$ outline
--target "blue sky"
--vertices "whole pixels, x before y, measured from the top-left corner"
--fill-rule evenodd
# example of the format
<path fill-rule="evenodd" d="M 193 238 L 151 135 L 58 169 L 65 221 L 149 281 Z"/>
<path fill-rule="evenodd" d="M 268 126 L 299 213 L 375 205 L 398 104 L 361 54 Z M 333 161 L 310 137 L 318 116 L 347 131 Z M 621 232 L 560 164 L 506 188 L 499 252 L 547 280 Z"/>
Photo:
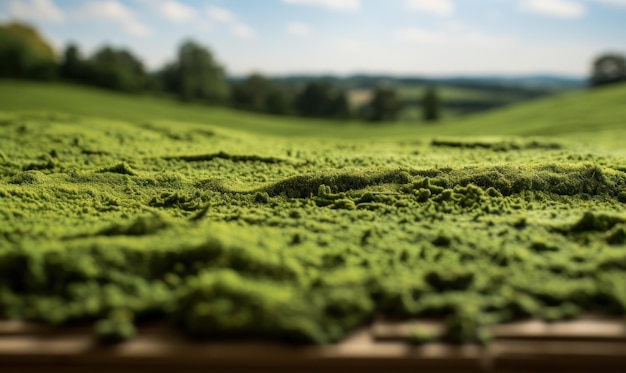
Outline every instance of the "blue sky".
<path fill-rule="evenodd" d="M 306 73 L 375 73 L 441 76 L 446 75 L 551 73 L 587 76 L 592 58 L 605 51 L 626 52 L 626 0 L 217 0 L 203 1 L 181 0 L 4 0 L 0 2 L 0 20 L 20 19 L 36 25 L 59 51 L 70 41 L 78 43 L 86 54 L 105 43 L 132 49 L 153 69 L 173 58 L 177 46 L 184 38 L 192 38 L 210 47 L 229 73 L 239 75 L 256 71 L 269 74 Z"/>

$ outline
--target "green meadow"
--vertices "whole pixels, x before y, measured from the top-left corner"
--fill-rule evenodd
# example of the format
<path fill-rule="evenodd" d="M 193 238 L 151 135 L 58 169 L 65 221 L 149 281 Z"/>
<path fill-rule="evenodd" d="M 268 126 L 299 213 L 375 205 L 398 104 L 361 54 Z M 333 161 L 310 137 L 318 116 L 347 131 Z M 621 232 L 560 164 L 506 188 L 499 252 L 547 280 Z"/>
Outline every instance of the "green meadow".
<path fill-rule="evenodd" d="M 70 85 L 0 81 L 0 317 L 63 325 L 88 322 L 103 341 L 132 339 L 137 327 L 150 320 L 167 320 L 192 337 L 256 337 L 321 344 L 331 343 L 376 318 L 440 318 L 448 324 L 447 340 L 462 343 L 489 340 L 480 327 L 525 318 L 560 320 L 588 313 L 626 316 L 626 92 L 626 85 L 569 93 L 474 116 L 452 119 L 435 124 L 407 123 L 363 124 L 275 117 L 181 103 L 163 98 L 127 95 Z"/>

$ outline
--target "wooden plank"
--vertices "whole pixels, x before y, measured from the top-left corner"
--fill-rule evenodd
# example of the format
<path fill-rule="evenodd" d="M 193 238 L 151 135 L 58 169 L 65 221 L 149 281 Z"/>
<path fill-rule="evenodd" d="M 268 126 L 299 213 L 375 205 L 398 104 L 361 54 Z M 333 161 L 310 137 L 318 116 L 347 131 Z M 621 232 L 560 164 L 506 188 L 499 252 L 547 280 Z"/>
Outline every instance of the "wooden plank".
<path fill-rule="evenodd" d="M 494 338 L 499 339 L 519 339 L 542 340 L 583 340 L 596 341 L 607 340 L 626 341 L 626 324 L 621 320 L 594 318 L 585 318 L 577 320 L 548 323 L 540 320 L 534 320 L 493 326 L 488 329 Z"/>
<path fill-rule="evenodd" d="M 35 370 L 50 364 L 78 370 L 88 366 L 106 366 L 123 373 L 125 369 L 136 371 L 147 370 L 169 366 L 184 371 L 197 369 L 239 371 L 266 369 L 270 371 L 301 371 L 303 367 L 325 369 L 331 372 L 341 370 L 376 371 L 391 368 L 395 371 L 410 371 L 420 367 L 424 369 L 437 369 L 444 372 L 479 372 L 483 370 L 481 363 L 482 351 L 475 346 L 450 346 L 442 344 L 433 344 L 419 347 L 400 342 L 381 342 L 374 340 L 370 328 L 365 328 L 352 334 L 342 342 L 334 345 L 318 347 L 311 346 L 299 347 L 263 341 L 228 341 L 194 342 L 162 325 L 142 330 L 139 336 L 128 342 L 113 346 L 99 346 L 90 334 L 59 334 L 51 333 L 39 335 L 29 334 L 35 329 L 25 328 L 29 333 L 0 336 L 0 366 L 20 367 L 20 371 Z"/>
<path fill-rule="evenodd" d="M 372 334 L 376 340 L 410 340 L 414 338 L 414 334 L 418 331 L 426 334 L 431 335 L 435 338 L 440 338 L 444 336 L 447 330 L 445 324 L 439 320 L 424 320 L 404 321 L 382 320 L 377 320 L 372 325 Z"/>
<path fill-rule="evenodd" d="M 586 373 L 597 371 L 615 373 L 623 373 L 626 369 L 626 342 L 599 342 L 577 341 L 497 341 L 490 348 L 490 363 L 493 371 L 515 373 L 520 372 L 551 372 Z"/>
<path fill-rule="evenodd" d="M 102 346 L 95 341 L 90 327 L 78 326 L 67 328 L 56 328 L 12 321 L 0 323 L 0 372 L 85 372 L 116 371 L 116 373 L 157 371 L 180 372 L 220 371 L 239 372 L 276 372 L 324 370 L 330 372 L 418 371 L 461 372 L 495 372 L 550 371 L 586 372 L 601 366 L 603 372 L 626 371 L 626 341 L 623 323 L 619 320 L 596 318 L 586 318 L 579 320 L 555 323 L 528 321 L 490 327 L 495 338 L 487 348 L 474 345 L 454 346 L 438 342 L 415 347 L 410 342 L 415 328 L 441 336 L 445 334 L 444 324 L 436 320 L 421 320 L 406 322 L 380 320 L 350 335 L 340 343 L 329 346 L 295 346 L 259 340 L 238 341 L 192 341 L 164 322 L 141 326 L 137 337 L 128 342 L 113 346 Z"/>

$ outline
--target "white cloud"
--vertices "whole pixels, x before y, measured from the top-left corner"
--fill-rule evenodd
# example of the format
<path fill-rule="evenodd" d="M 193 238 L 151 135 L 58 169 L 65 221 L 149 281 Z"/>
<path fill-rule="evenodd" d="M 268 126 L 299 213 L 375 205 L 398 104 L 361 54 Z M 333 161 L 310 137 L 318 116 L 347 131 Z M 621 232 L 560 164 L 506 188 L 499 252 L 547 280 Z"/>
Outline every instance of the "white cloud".
<path fill-rule="evenodd" d="M 444 33 L 435 32 L 427 30 L 416 28 L 408 28 L 406 29 L 398 30 L 393 33 L 393 38 L 397 40 L 409 42 L 419 44 L 434 44 L 446 42 L 448 40 L 448 36 Z"/>
<path fill-rule="evenodd" d="M 457 19 L 446 22 L 444 25 L 447 30 L 453 32 L 461 32 L 467 29 L 467 28 L 466 24 L 462 21 L 458 19 Z"/>
<path fill-rule="evenodd" d="M 511 44 L 515 43 L 515 40 L 504 36 L 494 36 L 478 31 L 463 29 L 462 32 L 453 31 L 434 31 L 416 28 L 407 28 L 393 32 L 392 36 L 395 40 L 414 44 L 442 46 L 444 47 L 461 46 L 488 47 Z"/>
<path fill-rule="evenodd" d="M 172 22 L 179 23 L 186 22 L 194 19 L 196 16 L 194 9 L 188 6 L 176 1 L 172 0 L 166 0 L 164 1 L 160 1 L 155 3 L 155 8 L 160 15 L 166 19 Z"/>
<path fill-rule="evenodd" d="M 523 11 L 551 17 L 569 19 L 574 19 L 583 17 L 586 13 L 587 9 L 584 5 L 578 2 L 570 0 L 522 0 L 519 5 L 519 8 Z"/>
<path fill-rule="evenodd" d="M 9 13 L 14 17 L 22 19 L 26 19 L 38 21 L 60 23 L 65 20 L 65 14 L 61 9 L 56 6 L 52 0 L 29 0 L 27 1 L 13 0 L 9 2 L 8 9 Z"/>
<path fill-rule="evenodd" d="M 312 30 L 310 26 L 308 24 L 300 22 L 289 22 L 286 27 L 288 34 L 298 36 L 306 36 L 311 34 Z"/>
<path fill-rule="evenodd" d="M 361 0 L 282 0 L 284 3 L 292 5 L 302 5 L 323 8 L 331 11 L 342 12 L 353 12 L 361 10 Z"/>
<path fill-rule="evenodd" d="M 78 8 L 74 14 L 77 19 L 82 21 L 103 22 L 108 22 L 118 24 L 128 33 L 135 36 L 148 36 L 152 31 L 137 19 L 132 11 L 119 2 L 114 0 L 107 0 L 105 1 L 91 1 L 83 4 L 82 7 Z"/>
<path fill-rule="evenodd" d="M 250 39 L 254 38 L 256 34 L 254 30 L 249 26 L 245 24 L 237 22 L 231 26 L 231 32 L 236 36 L 242 39 Z"/>
<path fill-rule="evenodd" d="M 370 50 L 374 47 L 371 43 L 361 40 L 350 38 L 341 38 L 334 43 L 335 48 L 344 53 L 362 53 Z"/>
<path fill-rule="evenodd" d="M 452 0 L 406 0 L 406 7 L 410 10 L 418 11 L 427 13 L 439 16 L 448 16 L 452 15 L 455 11 L 455 5 Z"/>
<path fill-rule="evenodd" d="M 458 36 L 458 41 L 466 45 L 478 47 L 487 47 L 504 46 L 516 44 L 517 42 L 516 40 L 510 37 L 504 36 L 495 36 L 476 31 L 474 32 L 470 32 L 463 35 Z"/>
<path fill-rule="evenodd" d="M 214 6 L 207 6 L 207 13 L 210 18 L 216 21 L 227 23 L 234 21 L 236 17 L 231 11 L 227 9 Z"/>
<path fill-rule="evenodd" d="M 206 9 L 208 15 L 212 20 L 228 25 L 232 34 L 237 37 L 243 39 L 251 39 L 256 36 L 256 32 L 253 28 L 246 24 L 238 20 L 237 15 L 228 9 L 214 6 L 208 6 Z"/>

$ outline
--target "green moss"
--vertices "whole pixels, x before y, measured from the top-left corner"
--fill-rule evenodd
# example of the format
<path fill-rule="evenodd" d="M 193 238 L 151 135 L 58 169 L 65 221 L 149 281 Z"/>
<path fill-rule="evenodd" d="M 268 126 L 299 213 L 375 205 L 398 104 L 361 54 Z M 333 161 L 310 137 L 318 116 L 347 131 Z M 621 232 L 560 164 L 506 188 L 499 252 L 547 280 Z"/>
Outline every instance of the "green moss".
<path fill-rule="evenodd" d="M 500 137 L 489 139 L 445 138 L 449 134 L 471 130 L 459 125 L 359 128 L 358 139 L 332 137 L 339 133 L 347 134 L 352 125 L 337 128 L 321 123 L 280 125 L 265 117 L 239 117 L 211 108 L 210 120 L 200 116 L 197 124 L 136 117 L 132 123 L 63 115 L 0 113 L 9 124 L 0 127 L 0 317 L 32 320 L 62 325 L 71 321 L 95 322 L 94 329 L 104 342 L 130 339 L 144 320 L 167 319 L 193 337 L 250 336 L 313 343 L 332 343 L 376 316 L 444 319 L 448 327 L 447 341 L 482 342 L 484 325 L 529 317 L 556 320 L 588 312 L 626 315 L 626 271 L 624 201 L 626 178 L 624 153 L 611 139 L 624 137 L 616 128 L 604 143 L 584 144 L 557 138 Z M 324 141 L 271 134 L 279 129 L 327 137 Z M 235 130 L 249 121 L 251 130 L 266 133 L 263 137 Z M 523 131 L 500 122 L 490 130 Z M 527 126 L 528 134 L 539 135 L 548 128 Z M 431 337 L 417 336 L 422 343 Z"/>
<path fill-rule="evenodd" d="M 562 149 L 563 145 L 560 143 L 555 141 L 535 140 L 525 140 L 513 138 L 509 139 L 489 138 L 480 139 L 464 138 L 450 138 L 446 139 L 433 139 L 430 146 L 439 147 L 464 148 L 467 149 L 484 149 L 494 151 L 513 151 L 538 149 L 545 150 L 555 150 Z"/>
<path fill-rule="evenodd" d="M 585 212 L 583 216 L 571 227 L 571 232 L 599 231 L 605 232 L 616 226 L 617 224 L 622 223 L 626 223 L 626 218 L 622 216 L 611 215 L 609 214 L 603 213 Z"/>
<path fill-rule="evenodd" d="M 170 224 L 167 219 L 160 215 L 154 215 L 141 217 L 128 224 L 116 224 L 110 227 L 101 230 L 98 234 L 109 236 L 124 235 L 135 236 L 139 236 L 157 233 L 161 230 L 166 229 Z"/>
<path fill-rule="evenodd" d="M 465 271 L 457 267 L 433 271 L 428 271 L 425 276 L 425 280 L 434 290 L 442 292 L 452 290 L 467 290 L 472 285 L 475 276 L 474 273 Z"/>
<path fill-rule="evenodd" d="M 423 345 L 437 340 L 438 336 L 434 333 L 418 326 L 412 328 L 410 339 L 410 342 L 415 345 Z"/>
<path fill-rule="evenodd" d="M 279 158 L 273 157 L 264 157 L 256 155 L 232 155 L 222 151 L 217 153 L 211 154 L 189 155 L 172 156 L 168 156 L 162 157 L 162 159 L 169 160 L 180 160 L 188 162 L 196 162 L 211 161 L 215 159 L 222 159 L 229 160 L 235 162 L 260 162 L 272 164 L 278 163 L 285 162 L 285 160 Z"/>
<path fill-rule="evenodd" d="M 267 204 L 270 200 L 270 198 L 268 194 L 264 192 L 257 192 L 254 197 L 254 201 L 257 203 Z"/>
<path fill-rule="evenodd" d="M 126 163 L 124 162 L 118 164 L 114 166 L 104 168 L 99 171 L 100 172 L 107 172 L 134 176 L 138 174 Z"/>
<path fill-rule="evenodd" d="M 335 209 L 352 210 L 356 210 L 356 205 L 353 200 L 349 199 L 339 199 L 334 202 L 332 207 Z"/>
<path fill-rule="evenodd" d="M 625 225 L 621 225 L 615 227 L 607 233 L 606 240 L 606 242 L 612 245 L 616 245 L 625 244 L 626 242 L 626 227 Z"/>
<path fill-rule="evenodd" d="M 43 182 L 45 178 L 45 176 L 42 172 L 38 171 L 24 171 L 26 172 L 21 172 L 12 177 L 9 181 L 9 183 L 14 184 L 20 185 L 25 184 L 37 184 Z"/>
<path fill-rule="evenodd" d="M 128 340 L 134 337 L 137 333 L 132 321 L 132 315 L 122 311 L 114 311 L 109 318 L 98 321 L 95 325 L 95 332 L 101 343 L 116 343 Z"/>

